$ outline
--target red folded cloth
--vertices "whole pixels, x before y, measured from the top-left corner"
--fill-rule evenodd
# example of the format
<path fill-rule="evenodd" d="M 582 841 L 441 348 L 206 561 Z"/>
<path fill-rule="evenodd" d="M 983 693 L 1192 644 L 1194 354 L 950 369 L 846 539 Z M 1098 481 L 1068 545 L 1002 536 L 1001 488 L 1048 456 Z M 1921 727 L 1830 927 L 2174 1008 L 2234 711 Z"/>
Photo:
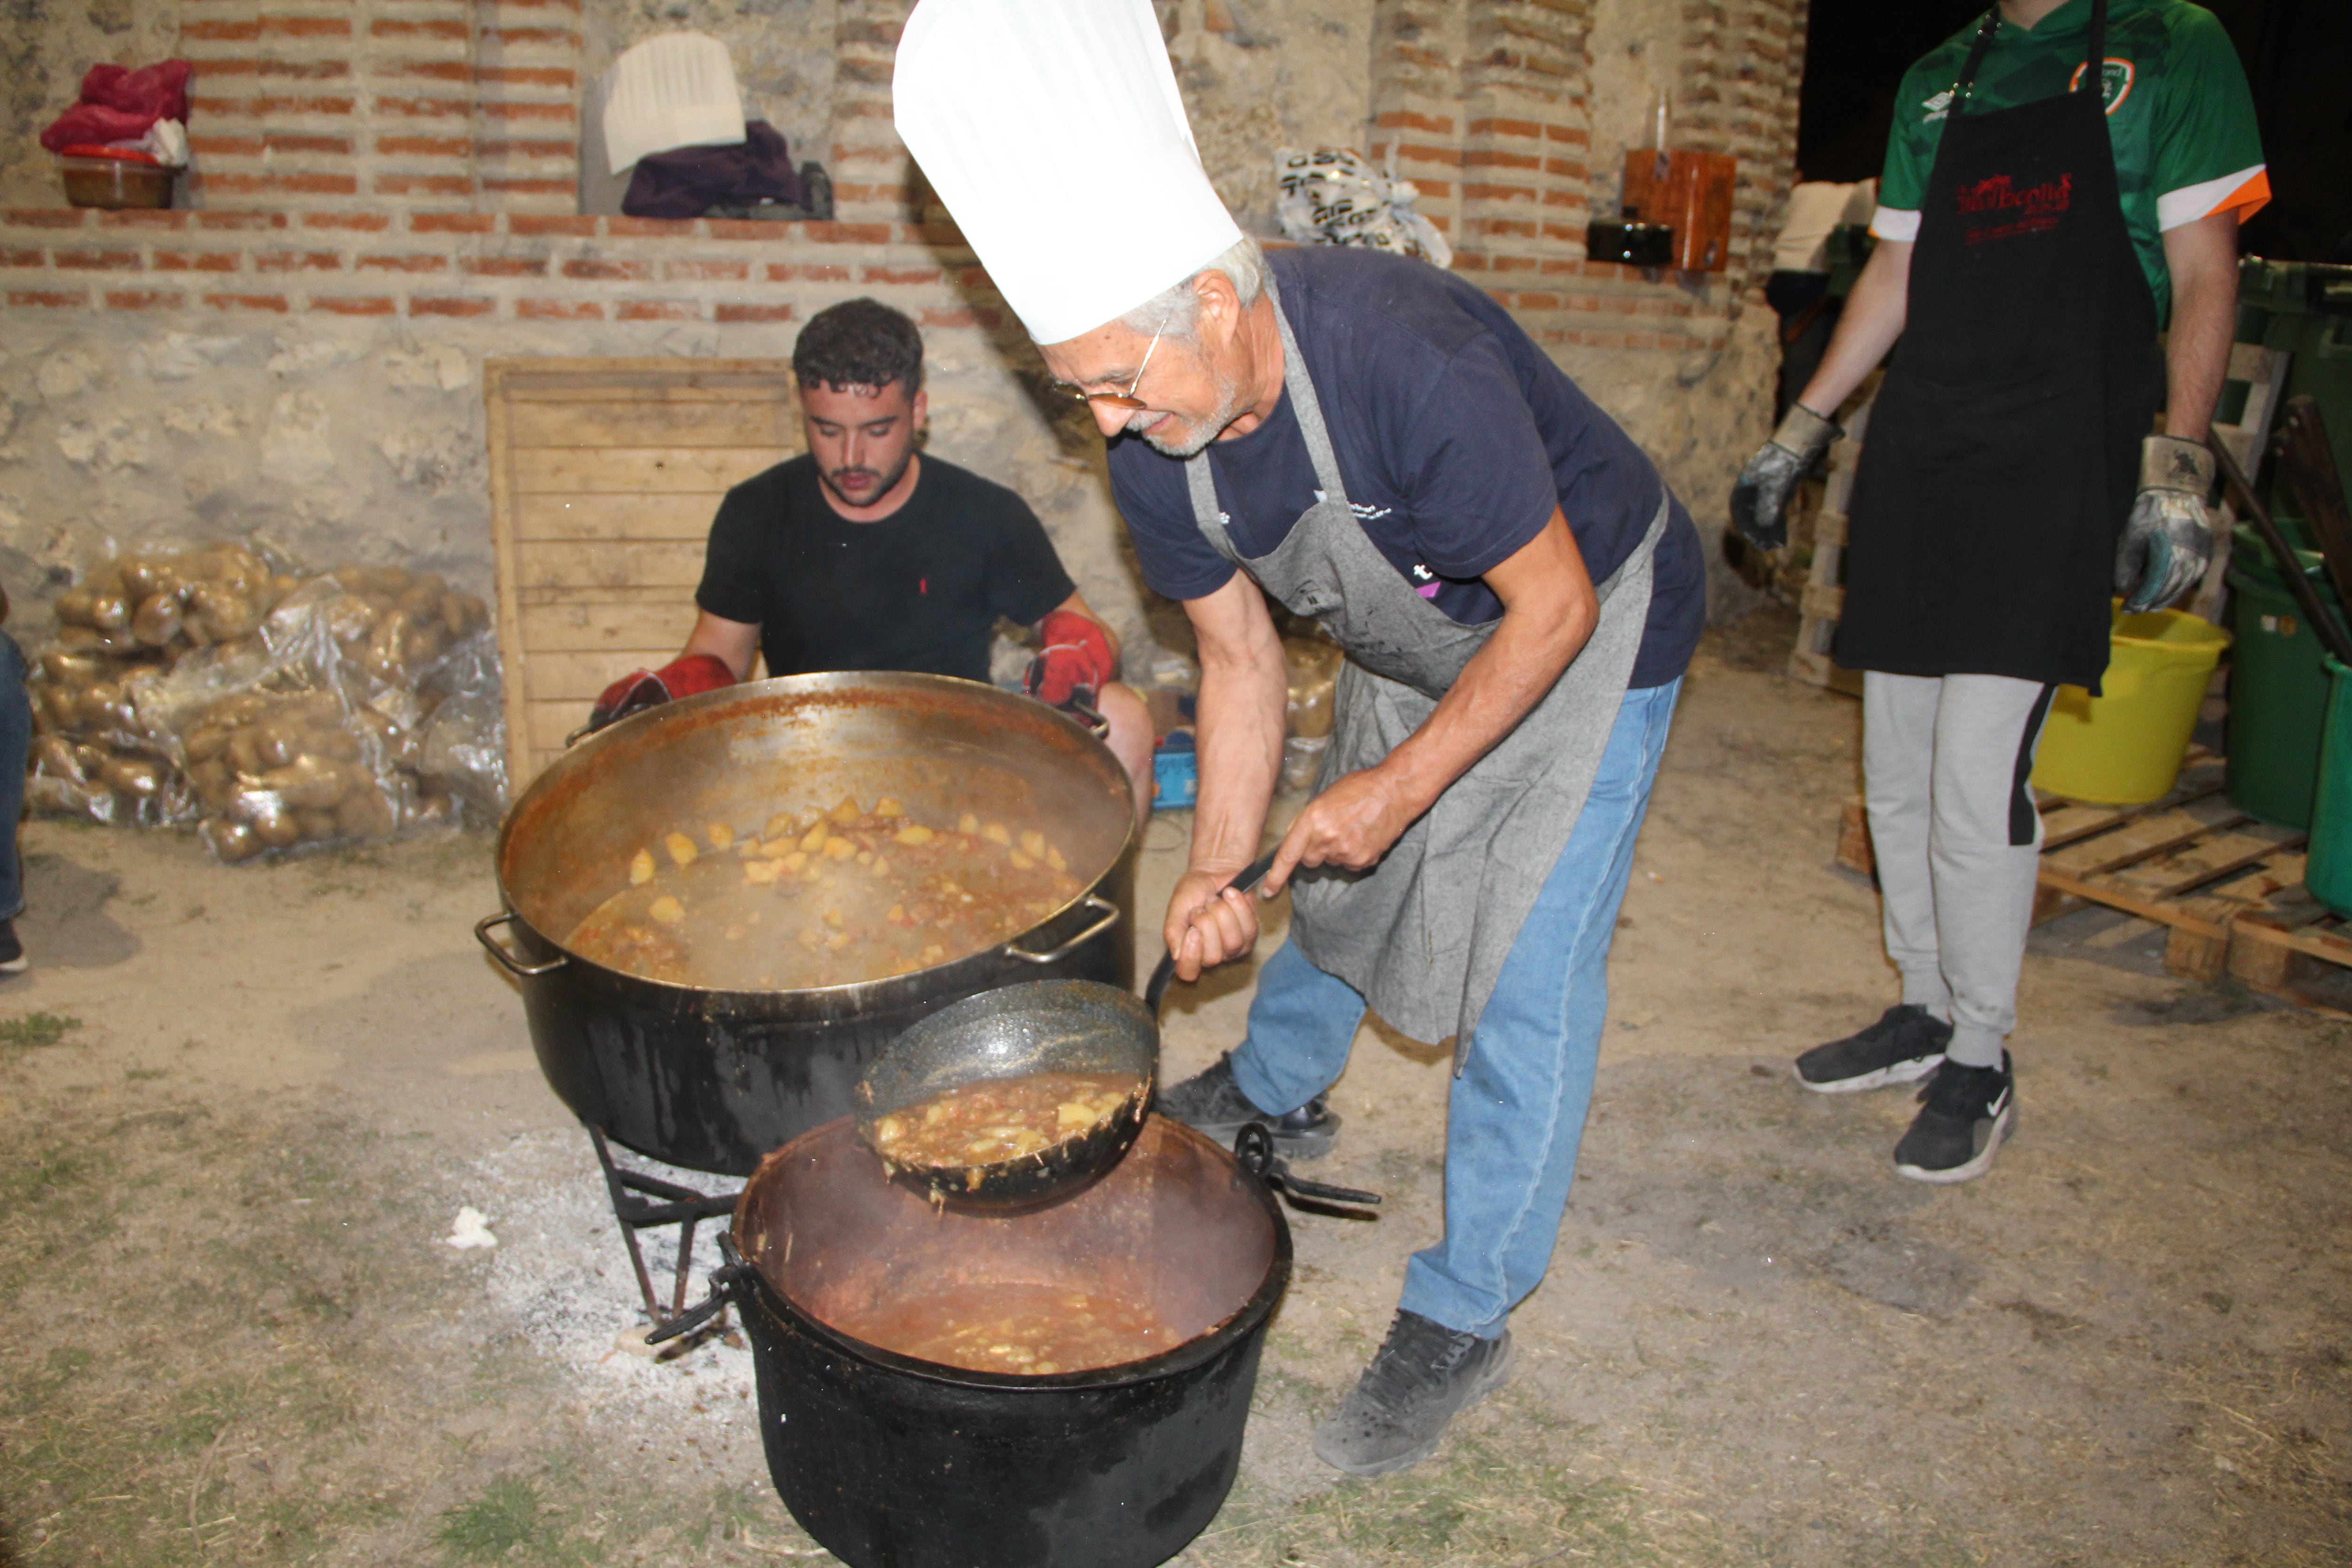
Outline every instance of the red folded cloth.
<path fill-rule="evenodd" d="M 79 99 L 40 135 L 41 145 L 55 153 L 75 144 L 136 141 L 160 120 L 185 121 L 188 114 L 187 87 L 193 69 L 187 61 L 175 58 L 135 70 L 117 65 L 94 65 L 82 80 Z"/>

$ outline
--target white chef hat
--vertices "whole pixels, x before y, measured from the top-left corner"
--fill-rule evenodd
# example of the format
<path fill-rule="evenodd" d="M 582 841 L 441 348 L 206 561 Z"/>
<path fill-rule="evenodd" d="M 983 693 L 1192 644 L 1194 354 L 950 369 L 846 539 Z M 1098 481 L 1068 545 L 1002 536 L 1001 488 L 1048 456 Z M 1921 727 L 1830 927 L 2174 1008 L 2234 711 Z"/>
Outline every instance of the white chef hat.
<path fill-rule="evenodd" d="M 1108 322 L 1205 267 L 1243 237 L 1203 172 L 1150 0 L 921 0 L 904 26 L 893 78 L 896 128 L 1000 290 L 1038 343 L 1063 342 Z"/>

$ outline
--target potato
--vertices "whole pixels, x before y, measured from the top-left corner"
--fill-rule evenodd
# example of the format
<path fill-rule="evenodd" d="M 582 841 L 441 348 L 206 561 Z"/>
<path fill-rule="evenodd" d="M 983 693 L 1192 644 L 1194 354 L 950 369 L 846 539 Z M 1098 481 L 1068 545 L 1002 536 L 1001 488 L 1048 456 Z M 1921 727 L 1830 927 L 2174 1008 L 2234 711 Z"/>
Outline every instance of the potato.
<path fill-rule="evenodd" d="M 292 814 L 274 805 L 268 809 L 253 812 L 247 818 L 252 833 L 268 847 L 276 849 L 289 848 L 301 840 L 302 833 Z"/>
<path fill-rule="evenodd" d="M 141 602 L 131 617 L 129 628 L 134 637 L 143 645 L 153 647 L 163 647 L 181 637 L 183 626 L 183 607 L 177 596 L 158 593 Z"/>
<path fill-rule="evenodd" d="M 352 770 L 335 761 L 305 752 L 286 766 L 267 771 L 261 776 L 262 786 L 279 795 L 289 806 L 300 810 L 330 812 L 342 801 L 358 782 Z"/>
<path fill-rule="evenodd" d="M 128 628 L 131 614 L 131 603 L 124 595 L 107 594 L 94 596 L 91 604 L 90 625 L 101 632 L 121 631 Z"/>
<path fill-rule="evenodd" d="M 200 764 L 220 757 L 226 748 L 230 732 L 218 723 L 200 725 L 190 731 L 184 740 L 184 752 L 192 764 Z"/>
<path fill-rule="evenodd" d="M 61 593 L 55 601 L 54 612 L 58 620 L 63 625 L 79 626 L 90 626 L 95 595 L 89 588 L 71 588 Z"/>
<path fill-rule="evenodd" d="M 218 816 L 205 818 L 199 826 L 199 834 L 216 858 L 226 864 L 238 864 L 261 855 L 268 847 L 250 825 Z"/>
<path fill-rule="evenodd" d="M 425 624 L 410 630 L 404 642 L 402 655 L 404 661 L 411 667 L 425 667 L 439 658 L 446 651 L 446 635 L 437 624 Z"/>
<path fill-rule="evenodd" d="M 61 689 L 47 683 L 31 685 L 30 693 L 37 730 L 47 733 L 53 733 L 72 727 L 75 704 L 69 695 Z"/>
<path fill-rule="evenodd" d="M 307 842 L 328 842 L 339 837 L 338 820 L 334 812 L 331 810 L 303 808 L 291 813 L 301 840 Z"/>
<path fill-rule="evenodd" d="M 249 726 L 231 731 L 226 749 L 226 755 L 233 773 L 247 777 L 257 777 L 268 768 L 260 754 L 258 731 Z"/>
<path fill-rule="evenodd" d="M 392 804 L 380 790 L 372 786 L 362 786 L 352 790 L 336 809 L 335 817 L 341 836 L 362 838 L 386 837 L 396 829 L 397 820 Z"/>
<path fill-rule="evenodd" d="M 310 728 L 302 731 L 302 750 L 346 763 L 358 761 L 363 753 L 362 736 L 339 725 Z"/>
<path fill-rule="evenodd" d="M 191 785 L 199 801 L 207 811 L 217 813 L 225 811 L 236 786 L 234 777 L 222 759 L 194 763 L 189 770 Z"/>
<path fill-rule="evenodd" d="M 102 641 L 101 634 L 87 625 L 70 624 L 59 626 L 57 641 L 60 647 L 71 651 L 90 651 L 99 647 Z"/>
<path fill-rule="evenodd" d="M 100 678 L 104 672 L 100 659 L 92 653 L 73 651 L 63 647 L 54 647 L 44 652 L 39 660 L 41 672 L 51 680 L 76 685 L 85 685 Z"/>
<path fill-rule="evenodd" d="M 253 597 L 226 584 L 202 582 L 189 591 L 187 624 L 191 631 L 200 630 L 210 642 L 225 641 L 253 633 L 260 624 L 262 613 Z"/>
<path fill-rule="evenodd" d="M 104 764 L 100 771 L 100 780 L 119 795 L 137 800 L 152 799 L 161 793 L 165 778 L 164 767 L 154 759 L 118 755 Z"/>
<path fill-rule="evenodd" d="M 281 720 L 274 720 L 255 727 L 255 751 L 261 763 L 268 768 L 283 768 L 289 766 L 306 748 L 307 732 L 297 729 Z"/>
<path fill-rule="evenodd" d="M 96 779 L 106 762 L 110 759 L 110 753 L 102 747 L 84 742 L 74 745 L 77 771 L 83 779 Z"/>
<path fill-rule="evenodd" d="M 120 576 L 122 592 L 134 601 L 164 590 L 167 584 L 168 567 L 164 558 L 126 554 L 117 558 L 116 568 Z"/>

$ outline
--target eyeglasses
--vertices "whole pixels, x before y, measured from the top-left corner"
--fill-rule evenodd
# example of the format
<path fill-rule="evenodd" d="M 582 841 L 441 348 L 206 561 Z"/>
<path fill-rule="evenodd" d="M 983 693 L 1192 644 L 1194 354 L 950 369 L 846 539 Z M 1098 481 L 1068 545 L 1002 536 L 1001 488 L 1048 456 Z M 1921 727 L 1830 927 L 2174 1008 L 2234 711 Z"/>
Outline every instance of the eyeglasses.
<path fill-rule="evenodd" d="M 1134 395 L 1158 342 L 1164 334 L 1165 322 L 1155 331 L 1136 374 L 1124 393 L 1093 392 L 1081 387 L 1062 384 L 1062 387 L 1074 400 L 1087 404 L 1101 403 L 1123 409 L 1137 410 L 1144 409 L 1149 405 Z"/>

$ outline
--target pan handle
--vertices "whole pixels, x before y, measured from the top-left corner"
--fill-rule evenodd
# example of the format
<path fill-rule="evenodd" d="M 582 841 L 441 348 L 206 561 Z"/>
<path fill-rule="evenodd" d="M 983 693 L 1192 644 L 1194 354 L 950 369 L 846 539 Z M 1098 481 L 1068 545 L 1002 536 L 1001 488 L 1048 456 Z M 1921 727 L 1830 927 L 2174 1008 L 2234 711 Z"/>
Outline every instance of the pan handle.
<path fill-rule="evenodd" d="M 503 968 L 519 978 L 528 979 L 545 975 L 562 966 L 567 961 L 566 955 L 561 954 L 548 962 L 533 964 L 522 963 L 505 944 L 493 939 L 490 934 L 493 929 L 511 923 L 515 917 L 512 911 L 503 910 L 477 922 L 473 930 L 478 942 Z"/>
<path fill-rule="evenodd" d="M 1165 993 L 1174 975 L 1174 954 L 1171 952 L 1163 954 L 1149 981 L 1143 997 L 1144 1008 L 1156 1019 Z M 1235 876 L 1224 890 L 1239 889 L 1245 892 L 1256 886 L 1270 870 L 1277 851 L 1271 849 Z"/>
<path fill-rule="evenodd" d="M 1040 966 L 1052 964 L 1066 957 L 1083 944 L 1108 931 L 1119 920 L 1121 911 L 1116 904 L 1096 894 L 1088 894 L 1081 903 L 1098 917 L 1083 930 L 1051 950 L 1041 953 L 1026 950 L 1013 942 L 1006 943 L 1002 951 L 1006 956 Z"/>

